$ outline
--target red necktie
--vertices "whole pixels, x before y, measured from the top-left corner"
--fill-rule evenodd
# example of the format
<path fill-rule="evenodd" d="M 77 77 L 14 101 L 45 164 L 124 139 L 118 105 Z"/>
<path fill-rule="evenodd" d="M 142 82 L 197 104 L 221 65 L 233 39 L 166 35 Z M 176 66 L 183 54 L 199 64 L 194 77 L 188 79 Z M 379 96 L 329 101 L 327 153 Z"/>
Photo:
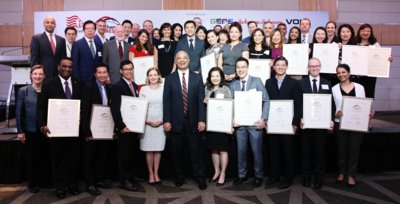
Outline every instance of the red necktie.
<path fill-rule="evenodd" d="M 131 91 L 133 96 L 135 96 L 135 91 L 131 82 L 128 84 L 128 85 Z"/>
<path fill-rule="evenodd" d="M 185 73 L 182 73 L 182 93 L 183 99 L 184 111 L 184 115 L 187 116 L 188 106 L 187 86 L 186 85 Z"/>
<path fill-rule="evenodd" d="M 54 35 L 51 33 L 49 33 L 50 39 L 50 44 L 54 55 L 55 55 L 56 49 L 56 47 L 52 36 Z"/>
<path fill-rule="evenodd" d="M 119 44 L 118 49 L 118 51 L 120 58 L 121 59 L 123 55 L 123 49 L 122 51 L 121 41 L 119 41 L 118 44 Z"/>

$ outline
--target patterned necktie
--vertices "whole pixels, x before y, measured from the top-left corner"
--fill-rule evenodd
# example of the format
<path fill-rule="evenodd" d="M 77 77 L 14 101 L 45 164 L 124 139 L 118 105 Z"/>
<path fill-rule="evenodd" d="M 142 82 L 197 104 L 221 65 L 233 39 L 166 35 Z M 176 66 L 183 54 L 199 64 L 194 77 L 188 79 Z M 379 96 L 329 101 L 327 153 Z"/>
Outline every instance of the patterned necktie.
<path fill-rule="evenodd" d="M 187 116 L 188 108 L 188 103 L 187 88 L 185 76 L 185 73 L 182 73 L 182 93 L 183 99 L 184 111 L 184 115 Z"/>
<path fill-rule="evenodd" d="M 193 41 L 193 39 L 189 39 L 189 48 L 191 51 L 194 50 Z"/>
<path fill-rule="evenodd" d="M 56 51 L 56 48 L 55 43 L 53 39 L 53 34 L 51 33 L 49 33 L 50 39 L 50 43 L 53 54 L 55 55 Z"/>
<path fill-rule="evenodd" d="M 65 86 L 65 95 L 67 99 L 71 99 L 72 98 L 72 94 L 70 89 L 68 85 L 68 81 L 66 81 L 64 82 Z"/>
<path fill-rule="evenodd" d="M 135 94 L 136 96 L 135 91 L 131 82 L 128 84 L 128 85 L 131 91 L 133 96 L 135 96 Z"/>
<path fill-rule="evenodd" d="M 121 46 L 121 41 L 119 41 L 118 44 L 119 44 L 118 49 L 118 51 L 120 58 L 121 59 L 123 55 L 122 44 Z"/>
<path fill-rule="evenodd" d="M 301 41 L 304 45 L 305 41 L 305 35 L 303 33 L 302 37 L 302 41 Z"/>
<path fill-rule="evenodd" d="M 95 56 L 95 50 L 93 45 L 93 41 L 91 40 L 89 40 L 90 48 L 92 55 L 93 59 Z"/>
<path fill-rule="evenodd" d="M 243 80 L 241 81 L 242 85 L 241 91 L 245 91 L 245 86 L 246 80 Z"/>
<path fill-rule="evenodd" d="M 102 103 L 103 105 L 107 105 L 107 100 L 108 102 L 107 96 L 104 85 L 102 87 L 101 85 L 102 97 Z"/>
<path fill-rule="evenodd" d="M 315 79 L 311 80 L 313 81 L 313 91 L 312 89 L 313 93 L 317 93 L 318 91 L 316 83 L 317 80 Z"/>

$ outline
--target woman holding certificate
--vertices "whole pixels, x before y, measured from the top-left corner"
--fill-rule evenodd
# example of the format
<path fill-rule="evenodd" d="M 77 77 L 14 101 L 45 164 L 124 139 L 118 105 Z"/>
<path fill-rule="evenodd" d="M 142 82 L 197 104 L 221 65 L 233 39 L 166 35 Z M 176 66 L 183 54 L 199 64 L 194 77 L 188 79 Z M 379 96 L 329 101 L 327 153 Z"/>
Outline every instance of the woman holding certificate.
<path fill-rule="evenodd" d="M 230 137 L 227 133 L 207 132 L 207 143 L 208 147 L 212 152 L 212 159 L 215 171 L 213 177 L 209 179 L 210 183 L 216 182 L 218 187 L 224 185 L 225 181 L 225 174 L 228 163 L 228 151 L 230 143 Z M 210 98 L 223 99 L 232 99 L 232 95 L 231 91 L 229 87 L 225 85 L 224 74 L 222 70 L 218 67 L 214 67 L 209 71 L 205 88 L 205 96 L 204 103 L 207 103 Z"/>
<path fill-rule="evenodd" d="M 206 55 L 208 55 L 212 53 L 214 53 L 216 61 L 217 63 L 218 61 L 219 55 L 219 51 L 222 47 L 224 45 L 222 45 L 218 42 L 219 40 L 219 38 L 217 34 L 214 30 L 210 30 L 207 32 L 206 39 L 207 39 L 205 43 Z"/>
<path fill-rule="evenodd" d="M 355 37 L 355 33 L 353 27 L 349 24 L 343 24 L 339 27 L 338 32 L 338 36 L 339 54 L 339 60 L 342 60 L 342 45 L 356 45 Z"/>
<path fill-rule="evenodd" d="M 45 77 L 44 68 L 42 65 L 34 65 L 30 72 L 30 76 L 32 84 L 19 89 L 16 107 L 16 122 L 18 133 L 17 139 L 25 144 L 26 156 L 26 167 L 28 190 L 31 193 L 37 193 L 39 190 L 38 185 L 45 180 L 44 174 L 47 172 L 42 172 L 41 168 L 48 168 L 49 164 L 44 163 L 47 148 L 44 148 L 47 141 L 45 137 L 40 133 L 36 122 L 37 98 L 41 91 L 42 84 Z"/>
<path fill-rule="evenodd" d="M 165 77 L 171 73 L 173 69 L 174 65 L 174 57 L 176 45 L 176 41 L 173 40 L 173 36 L 171 34 L 172 30 L 171 29 L 171 24 L 167 23 L 163 23 L 160 28 L 160 34 L 161 40 L 155 43 L 154 45 L 157 50 L 158 51 L 154 53 L 155 57 L 155 63 L 159 69 L 161 73 L 161 77 Z"/>
<path fill-rule="evenodd" d="M 143 86 L 139 96 L 148 99 L 148 107 L 145 131 L 140 141 L 140 149 L 146 152 L 146 158 L 147 166 L 149 174 L 149 178 L 148 183 L 152 185 L 161 183 L 161 180 L 158 174 L 158 172 L 161 156 L 161 151 L 164 151 L 166 137 L 163 128 L 163 104 L 162 100 L 163 94 L 163 86 L 161 85 L 162 81 L 160 72 L 157 68 L 153 67 L 147 71 L 147 86 Z"/>
<path fill-rule="evenodd" d="M 271 59 L 272 52 L 270 47 L 265 44 L 265 39 L 266 37 L 264 33 L 261 28 L 257 28 L 252 32 L 250 40 L 250 44 L 248 45 L 249 49 L 249 58 L 252 59 Z"/>
<path fill-rule="evenodd" d="M 346 64 L 339 64 L 336 69 L 338 80 L 339 78 L 340 83 L 335 85 L 332 89 L 332 92 L 336 108 L 335 121 L 335 129 L 337 145 L 337 154 L 339 173 L 336 179 L 336 183 L 343 183 L 347 175 L 347 183 L 349 187 L 353 187 L 357 184 L 355 179 L 357 172 L 359 153 L 363 137 L 362 133 L 344 130 L 339 130 L 339 125 L 340 119 L 344 114 L 341 109 L 342 105 L 343 96 L 349 96 L 365 98 L 365 94 L 364 87 L 357 83 L 350 81 L 350 67 Z M 371 116 L 374 114 L 371 112 Z"/>
<path fill-rule="evenodd" d="M 220 50 L 220 53 L 218 61 L 218 67 L 222 68 L 224 72 L 225 76 L 225 80 L 228 84 L 229 83 L 236 78 L 235 70 L 235 64 L 236 60 L 240 57 L 243 57 L 247 59 L 249 58 L 249 54 L 247 45 L 241 42 L 242 40 L 242 28 L 239 22 L 233 22 L 230 27 L 229 30 L 229 39 L 227 44 L 223 46 Z"/>
<path fill-rule="evenodd" d="M 319 27 L 315 29 L 313 37 L 312 43 L 309 44 L 309 58 L 312 58 L 313 56 L 313 48 L 315 43 L 327 43 L 328 37 L 326 29 L 323 27 Z"/>

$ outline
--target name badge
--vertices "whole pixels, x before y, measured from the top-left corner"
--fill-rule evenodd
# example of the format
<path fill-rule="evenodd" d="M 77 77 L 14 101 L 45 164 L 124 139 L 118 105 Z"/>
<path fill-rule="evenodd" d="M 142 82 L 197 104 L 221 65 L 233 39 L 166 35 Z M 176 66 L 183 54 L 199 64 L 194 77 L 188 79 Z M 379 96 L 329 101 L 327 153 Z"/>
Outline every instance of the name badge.
<path fill-rule="evenodd" d="M 220 93 L 216 94 L 216 97 L 214 98 L 219 99 L 224 99 L 224 94 Z"/>
<path fill-rule="evenodd" d="M 98 52 L 98 56 L 101 57 L 102 57 L 102 53 L 100 52 Z"/>
<path fill-rule="evenodd" d="M 160 44 L 158 47 L 158 49 L 163 49 L 164 48 L 164 44 Z"/>
<path fill-rule="evenodd" d="M 267 49 L 264 53 L 264 54 L 269 55 L 270 51 L 268 50 Z"/>
<path fill-rule="evenodd" d="M 323 90 L 329 90 L 329 86 L 326 84 L 322 84 L 321 86 Z"/>

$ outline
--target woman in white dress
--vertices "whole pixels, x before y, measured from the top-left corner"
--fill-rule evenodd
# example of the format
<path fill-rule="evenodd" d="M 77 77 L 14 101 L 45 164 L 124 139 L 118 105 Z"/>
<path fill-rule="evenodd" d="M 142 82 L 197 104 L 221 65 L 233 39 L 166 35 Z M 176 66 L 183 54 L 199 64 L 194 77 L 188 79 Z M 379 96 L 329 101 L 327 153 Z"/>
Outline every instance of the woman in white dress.
<path fill-rule="evenodd" d="M 165 146 L 165 141 L 166 139 L 163 127 L 163 121 L 162 117 L 163 113 L 163 104 L 162 100 L 163 94 L 163 89 L 161 76 L 160 72 L 158 68 L 152 67 L 147 72 L 147 86 L 142 87 L 140 94 L 140 97 L 146 98 L 148 101 L 148 108 L 145 131 L 140 141 L 140 149 L 146 152 L 146 158 L 149 175 L 148 183 L 152 185 L 161 183 L 158 173 L 159 166 L 161 157 L 161 151 L 163 151 Z"/>

